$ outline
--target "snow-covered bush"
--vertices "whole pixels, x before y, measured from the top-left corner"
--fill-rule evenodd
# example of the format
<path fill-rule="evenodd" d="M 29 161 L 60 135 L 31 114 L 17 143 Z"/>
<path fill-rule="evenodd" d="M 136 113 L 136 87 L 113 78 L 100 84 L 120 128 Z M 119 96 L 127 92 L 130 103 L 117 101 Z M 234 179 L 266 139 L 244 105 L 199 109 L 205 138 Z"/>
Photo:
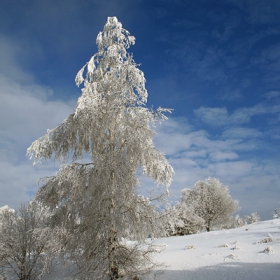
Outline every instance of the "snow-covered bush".
<path fill-rule="evenodd" d="M 246 223 L 244 219 L 238 215 L 237 215 L 233 218 L 232 225 L 231 227 L 234 228 L 242 227 L 242 226 L 246 225 Z"/>
<path fill-rule="evenodd" d="M 238 260 L 239 260 L 239 256 L 235 254 L 231 254 L 227 256 L 224 258 L 224 261 L 227 261 L 227 259 Z"/>
<path fill-rule="evenodd" d="M 197 249 L 197 245 L 195 244 L 191 244 L 193 245 L 187 245 L 186 248 L 187 250 L 192 249 Z"/>
<path fill-rule="evenodd" d="M 276 208 L 273 213 L 273 217 L 274 219 L 278 219 L 279 217 L 279 210 L 280 209 Z"/>
<path fill-rule="evenodd" d="M 178 203 L 179 204 L 168 210 L 167 229 L 167 235 L 170 236 L 178 236 L 198 233 L 199 232 L 203 230 L 204 224 L 204 220 L 196 215 L 193 211 L 192 208 L 187 206 L 187 205 Z"/>
<path fill-rule="evenodd" d="M 258 212 L 255 212 L 250 215 L 248 215 L 244 216 L 244 218 L 247 224 L 251 224 L 257 222 L 261 221 L 260 220 L 260 218 L 258 214 L 256 213 Z"/>
<path fill-rule="evenodd" d="M 236 245 L 231 249 L 234 250 L 241 250 L 241 247 Z"/>
<path fill-rule="evenodd" d="M 271 246 L 266 247 L 262 252 L 261 250 L 261 253 L 265 253 L 268 254 L 273 253 L 273 250 Z"/>
<path fill-rule="evenodd" d="M 3 215 L 9 212 L 14 213 L 15 213 L 15 210 L 11 208 L 7 205 L 6 205 L 0 208 L 0 222 L 1 220 L 1 215 Z"/>
<path fill-rule="evenodd" d="M 38 203 L 34 201 L 27 204 L 22 204 L 20 208 L 16 211 L 7 207 L 2 207 L 0 212 L 0 266 L 1 276 L 6 275 L 8 279 L 21 279 L 33 280 L 38 279 L 46 273 L 50 271 L 55 253 L 57 249 L 54 245 L 55 243 L 52 239 L 52 233 L 49 226 L 50 218 L 50 214 L 49 210 Z"/>
<path fill-rule="evenodd" d="M 267 243 L 274 242 L 277 240 L 274 238 L 269 234 L 268 233 L 268 237 L 262 239 L 257 242 L 261 244 L 262 243 Z"/>
<path fill-rule="evenodd" d="M 220 245 L 217 247 L 222 247 L 220 248 L 224 247 L 228 247 L 230 246 L 226 243 Z"/>

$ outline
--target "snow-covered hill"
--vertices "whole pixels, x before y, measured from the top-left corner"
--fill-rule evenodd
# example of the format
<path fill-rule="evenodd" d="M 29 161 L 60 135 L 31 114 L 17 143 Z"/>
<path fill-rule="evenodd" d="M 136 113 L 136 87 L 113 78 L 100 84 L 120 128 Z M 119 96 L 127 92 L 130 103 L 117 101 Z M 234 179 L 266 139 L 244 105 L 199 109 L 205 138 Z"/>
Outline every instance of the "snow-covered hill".
<path fill-rule="evenodd" d="M 244 280 L 271 279 L 280 279 L 280 219 L 276 219 L 256 223 L 239 228 L 227 230 L 209 232 L 193 235 L 178 237 L 170 237 L 159 240 L 158 244 L 166 245 L 166 249 L 157 256 L 158 262 L 164 262 L 166 265 L 156 279 L 165 280 L 183 280 L 194 279 L 221 280 L 240 279 Z M 146 279 L 155 279 L 150 277 Z"/>
<path fill-rule="evenodd" d="M 199 234 L 185 236 L 164 238 L 157 241 L 158 245 L 165 249 L 156 256 L 156 260 L 165 265 L 158 271 L 154 271 L 151 275 L 144 278 L 146 280 L 150 279 L 167 280 L 187 280 L 191 279 L 200 280 L 238 280 L 280 280 L 280 219 L 265 221 L 259 222 L 246 226 L 240 228 L 218 231 L 207 232 Z M 58 271 L 44 277 L 44 280 L 65 279 Z"/>

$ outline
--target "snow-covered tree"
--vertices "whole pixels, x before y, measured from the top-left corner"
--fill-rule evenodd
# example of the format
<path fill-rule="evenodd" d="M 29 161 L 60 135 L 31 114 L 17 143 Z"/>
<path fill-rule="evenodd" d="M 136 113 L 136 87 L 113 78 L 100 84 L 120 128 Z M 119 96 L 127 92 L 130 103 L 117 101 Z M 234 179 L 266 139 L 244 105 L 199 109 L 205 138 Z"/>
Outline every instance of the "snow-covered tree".
<path fill-rule="evenodd" d="M 7 205 L 6 205 L 2 207 L 0 207 L 0 220 L 1 222 L 1 217 L 4 213 L 8 212 L 15 213 L 15 210 L 11 208 Z"/>
<path fill-rule="evenodd" d="M 20 208 L 16 211 L 7 207 L 2 207 L 0 213 L 0 264 L 1 274 L 4 278 L 9 279 L 32 280 L 39 279 L 46 273 L 50 271 L 55 251 L 54 244 L 52 241 L 52 234 L 48 224 L 50 215 L 49 211 L 36 202 L 31 202 L 28 204 L 22 204 Z"/>
<path fill-rule="evenodd" d="M 228 226 L 231 221 L 232 214 L 238 209 L 238 201 L 232 199 L 229 193 L 228 188 L 221 183 L 218 179 L 214 178 L 209 178 L 205 180 L 197 182 L 192 190 L 188 189 L 184 189 L 182 192 L 182 204 L 186 204 L 188 206 L 192 206 L 195 214 L 204 220 L 206 230 L 209 231 L 214 227 L 219 227 Z"/>
<path fill-rule="evenodd" d="M 272 213 L 274 219 L 278 219 L 279 217 L 279 209 L 278 208 L 274 209 L 273 215 Z"/>
<path fill-rule="evenodd" d="M 153 265 L 148 254 L 149 250 L 143 250 L 138 246 L 149 236 L 159 235 L 161 230 L 157 223 L 158 213 L 149 201 L 155 197 L 147 199 L 139 195 L 139 183 L 137 175 L 141 169 L 145 175 L 154 179 L 157 184 L 168 188 L 171 182 L 173 170 L 163 154 L 154 148 L 153 138 L 155 121 L 166 120 L 164 113 L 171 110 L 159 108 L 155 111 L 146 108 L 147 96 L 144 74 L 138 68 L 132 57 L 126 50 L 135 42 L 135 38 L 124 29 L 116 17 L 109 17 L 102 32 L 98 34 L 96 42 L 99 49 L 82 68 L 75 77 L 77 86 L 83 83 L 82 94 L 73 113 L 61 124 L 33 143 L 28 150 L 28 154 L 35 157 L 35 162 L 51 158 L 54 154 L 54 159 L 64 161 L 72 157 L 72 163 L 61 167 L 56 175 L 45 180 L 37 195 L 37 199 L 55 210 L 54 220 L 61 238 L 61 244 L 67 254 L 77 265 L 77 272 L 82 279 L 116 279 L 122 275 L 133 278 L 146 269 L 147 262 Z M 139 242 L 134 245 L 123 242 L 123 238 L 129 238 Z M 89 155 L 89 161 L 84 155 Z"/>
<path fill-rule="evenodd" d="M 238 215 L 236 215 L 233 220 L 232 227 L 233 227 L 235 228 L 244 226 L 246 223 L 244 219 Z"/>
<path fill-rule="evenodd" d="M 167 235 L 169 236 L 173 236 L 193 234 L 197 233 L 203 230 L 204 224 L 204 220 L 198 216 L 194 213 L 193 209 L 185 204 L 178 203 L 178 204 L 174 206 L 167 211 Z"/>
<path fill-rule="evenodd" d="M 256 213 L 258 212 L 254 212 L 250 215 L 248 215 L 244 216 L 244 218 L 247 224 L 251 224 L 257 222 L 261 221 L 260 220 L 260 218 L 258 214 Z"/>

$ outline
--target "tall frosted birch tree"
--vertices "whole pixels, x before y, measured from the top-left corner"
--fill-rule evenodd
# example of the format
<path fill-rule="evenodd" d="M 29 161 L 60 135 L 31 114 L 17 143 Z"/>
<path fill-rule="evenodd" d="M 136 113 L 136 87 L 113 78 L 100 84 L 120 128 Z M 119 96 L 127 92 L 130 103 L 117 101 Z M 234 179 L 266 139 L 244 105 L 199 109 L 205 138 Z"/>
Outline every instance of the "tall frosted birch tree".
<path fill-rule="evenodd" d="M 72 158 L 72 163 L 63 165 L 55 176 L 44 179 L 44 183 L 37 193 L 37 199 L 54 209 L 53 220 L 64 250 L 76 262 L 78 275 L 83 279 L 116 279 L 122 276 L 132 279 L 154 265 L 149 255 L 150 249 L 144 250 L 140 246 L 148 236 L 159 235 L 160 228 L 157 222 L 157 214 L 149 199 L 139 195 L 138 190 L 140 184 L 137 175 L 141 169 L 145 175 L 154 179 L 158 186 L 169 187 L 172 178 L 173 170 L 163 153 L 155 149 L 153 139 L 155 123 L 166 119 L 164 113 L 171 110 L 160 108 L 155 111 L 146 108 L 147 94 L 144 75 L 127 50 L 136 41 L 115 17 L 109 17 L 102 32 L 98 34 L 96 41 L 98 50 L 82 68 L 78 73 L 75 79 L 77 86 L 84 85 L 74 112 L 56 128 L 47 131 L 47 134 L 35 141 L 27 150 L 29 156 L 35 158 L 34 163 L 53 158 L 64 162 Z M 124 238 L 139 241 L 135 244 L 125 242 Z M 85 155 L 89 155 L 90 159 L 85 163 Z"/>

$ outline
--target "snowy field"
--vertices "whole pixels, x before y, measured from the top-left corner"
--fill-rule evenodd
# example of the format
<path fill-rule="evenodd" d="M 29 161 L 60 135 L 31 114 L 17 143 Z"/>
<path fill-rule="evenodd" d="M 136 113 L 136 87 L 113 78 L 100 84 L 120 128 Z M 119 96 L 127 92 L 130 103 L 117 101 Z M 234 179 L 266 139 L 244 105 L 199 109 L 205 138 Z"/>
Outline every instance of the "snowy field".
<path fill-rule="evenodd" d="M 165 249 L 155 257 L 157 261 L 165 264 L 160 271 L 154 271 L 151 275 L 144 278 L 146 280 L 150 279 L 167 280 L 186 280 L 190 279 L 201 280 L 226 280 L 235 279 L 246 280 L 261 280 L 280 279 L 280 219 L 275 219 L 252 224 L 239 228 L 227 230 L 207 232 L 199 234 L 179 237 L 169 237 L 158 240 L 157 244 Z M 68 279 L 61 276 L 57 272 L 44 278 L 45 280 L 56 279 Z"/>
<path fill-rule="evenodd" d="M 149 279 L 174 280 L 186 280 L 191 279 L 202 280 L 219 280 L 240 279 L 244 280 L 269 279 L 280 279 L 280 219 L 276 219 L 256 223 L 239 228 L 227 230 L 208 232 L 200 234 L 178 237 L 163 238 L 158 243 L 164 246 L 166 245 L 166 249 L 158 255 L 157 260 L 166 264 L 162 274 L 155 278 L 145 278 Z M 268 253 L 265 249 L 269 247 Z"/>

